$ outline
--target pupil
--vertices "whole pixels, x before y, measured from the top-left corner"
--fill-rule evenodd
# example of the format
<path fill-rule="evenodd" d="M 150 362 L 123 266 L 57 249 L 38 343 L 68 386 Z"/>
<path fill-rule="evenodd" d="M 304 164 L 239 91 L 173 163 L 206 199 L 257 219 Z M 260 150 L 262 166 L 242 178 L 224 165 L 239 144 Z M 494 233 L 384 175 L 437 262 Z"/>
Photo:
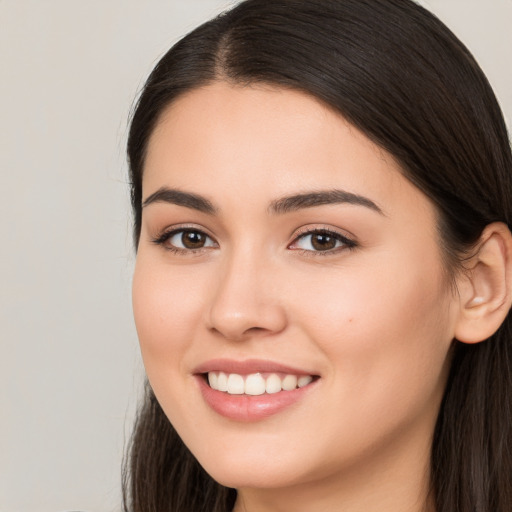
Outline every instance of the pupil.
<path fill-rule="evenodd" d="M 191 249 L 195 249 L 203 247 L 205 242 L 205 237 L 201 233 L 190 231 L 185 231 L 182 236 L 182 242 L 185 247 Z"/>
<path fill-rule="evenodd" d="M 335 238 L 329 235 L 325 234 L 317 234 L 312 237 L 312 244 L 314 248 L 318 250 L 323 251 L 335 248 L 336 242 Z"/>

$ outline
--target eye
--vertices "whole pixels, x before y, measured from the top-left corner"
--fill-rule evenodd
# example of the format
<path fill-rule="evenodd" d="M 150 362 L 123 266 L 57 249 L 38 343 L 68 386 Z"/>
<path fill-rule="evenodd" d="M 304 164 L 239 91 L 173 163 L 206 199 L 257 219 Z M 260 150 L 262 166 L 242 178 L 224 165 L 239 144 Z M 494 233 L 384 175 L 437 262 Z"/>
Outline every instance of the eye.
<path fill-rule="evenodd" d="M 216 242 L 202 231 L 195 229 L 179 229 L 164 233 L 162 236 L 154 240 L 154 243 L 165 246 L 167 249 L 180 252 L 201 250 L 201 249 L 213 247 L 217 247 Z"/>
<path fill-rule="evenodd" d="M 296 238 L 289 248 L 313 252 L 329 252 L 344 248 L 353 248 L 358 244 L 339 233 L 324 229 L 319 230 L 312 230 L 302 234 Z"/>

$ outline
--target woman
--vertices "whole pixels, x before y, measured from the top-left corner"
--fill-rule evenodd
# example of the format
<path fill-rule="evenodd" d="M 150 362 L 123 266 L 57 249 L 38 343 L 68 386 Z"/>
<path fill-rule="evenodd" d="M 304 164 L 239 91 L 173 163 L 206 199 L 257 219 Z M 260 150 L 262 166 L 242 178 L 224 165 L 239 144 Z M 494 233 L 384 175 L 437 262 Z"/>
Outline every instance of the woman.
<path fill-rule="evenodd" d="M 135 430 L 125 477 L 125 508 L 134 511 L 361 511 L 509 512 L 512 508 L 511 368 L 512 238 L 508 228 L 512 215 L 512 159 L 506 128 L 490 86 L 466 48 L 432 15 L 409 0 L 248 0 L 189 34 L 163 57 L 147 81 L 134 113 L 128 142 L 137 253 L 133 289 L 134 313 L 149 384 Z"/>

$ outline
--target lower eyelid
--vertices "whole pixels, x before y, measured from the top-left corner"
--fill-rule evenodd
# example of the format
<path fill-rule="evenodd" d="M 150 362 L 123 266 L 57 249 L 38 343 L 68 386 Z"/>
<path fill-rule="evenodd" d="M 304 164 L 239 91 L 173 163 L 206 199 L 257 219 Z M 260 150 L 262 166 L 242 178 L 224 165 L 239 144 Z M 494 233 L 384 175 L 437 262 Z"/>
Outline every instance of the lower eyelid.
<path fill-rule="evenodd" d="M 183 224 L 183 225 L 170 226 L 162 230 L 157 232 L 157 234 L 151 237 L 152 241 L 156 243 L 161 243 L 166 241 L 178 234 L 185 232 L 196 232 L 201 234 L 216 243 L 214 237 L 208 233 L 205 229 L 194 225 Z"/>
<path fill-rule="evenodd" d="M 300 240 L 316 234 L 325 234 L 334 238 L 344 246 L 349 247 L 353 247 L 358 244 L 354 241 L 340 233 L 327 229 L 314 229 L 297 234 L 290 245 L 291 246 L 296 244 Z M 321 251 L 314 251 L 317 252 L 323 252 Z M 325 252 L 330 252 L 328 251 L 322 251 Z M 337 249 L 341 247 L 335 248 Z M 332 249 L 332 251 L 336 249 Z"/>
<path fill-rule="evenodd" d="M 179 230 L 174 230 L 168 233 L 166 237 L 166 241 L 168 241 L 179 235 L 183 236 L 184 233 L 187 232 L 199 233 L 204 236 L 206 240 L 208 240 L 214 244 L 215 244 L 215 242 L 212 237 L 200 230 L 194 229 L 177 229 Z"/>

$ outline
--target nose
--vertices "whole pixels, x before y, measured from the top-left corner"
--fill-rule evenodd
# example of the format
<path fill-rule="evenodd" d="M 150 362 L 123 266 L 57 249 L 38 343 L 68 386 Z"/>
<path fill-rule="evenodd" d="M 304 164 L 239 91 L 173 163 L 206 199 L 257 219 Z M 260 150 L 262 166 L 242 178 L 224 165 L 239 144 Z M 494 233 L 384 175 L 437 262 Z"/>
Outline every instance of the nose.
<path fill-rule="evenodd" d="M 217 277 L 216 284 L 208 310 L 207 317 L 207 325 L 210 330 L 219 334 L 229 340 L 241 340 L 256 336 L 264 336 L 278 333 L 285 329 L 287 322 L 285 307 L 281 304 L 276 272 L 272 272 L 272 266 L 253 255 L 248 255 L 244 257 L 232 258 L 223 262 L 223 266 Z"/>

